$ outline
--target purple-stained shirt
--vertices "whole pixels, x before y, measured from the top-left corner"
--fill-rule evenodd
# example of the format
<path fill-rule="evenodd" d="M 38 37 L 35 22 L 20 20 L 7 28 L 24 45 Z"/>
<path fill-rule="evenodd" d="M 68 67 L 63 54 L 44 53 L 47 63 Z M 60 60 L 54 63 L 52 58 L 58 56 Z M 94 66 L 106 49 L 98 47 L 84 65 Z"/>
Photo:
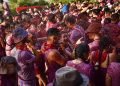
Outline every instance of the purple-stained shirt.
<path fill-rule="evenodd" d="M 114 62 L 112 62 L 108 68 L 107 72 L 108 74 L 112 79 L 112 86 L 120 86 L 120 63 Z"/>
<path fill-rule="evenodd" d="M 95 51 L 99 49 L 99 40 L 96 40 L 88 44 L 90 49 L 90 51 Z"/>
<path fill-rule="evenodd" d="M 105 35 L 109 36 L 112 41 L 117 44 L 120 44 L 120 37 L 119 39 L 120 33 L 120 26 L 119 26 L 116 24 L 111 23 L 106 25 L 102 28 L 104 29 L 101 29 L 101 33 L 104 35 Z"/>
<path fill-rule="evenodd" d="M 35 56 L 30 52 L 25 50 L 21 50 L 14 48 L 11 52 L 11 56 L 15 57 L 17 61 L 19 66 L 20 66 L 20 70 L 18 71 L 18 75 L 20 79 L 29 81 L 35 79 L 35 75 L 34 71 L 35 73 L 34 68 L 34 64 Z"/>
<path fill-rule="evenodd" d="M 75 68 L 81 73 L 87 75 L 90 79 L 92 76 L 92 69 L 93 69 L 91 65 L 89 64 L 87 64 L 83 62 L 80 62 L 77 58 L 76 60 L 68 61 L 66 65 L 67 66 L 69 66 Z"/>
<path fill-rule="evenodd" d="M 74 29 L 70 31 L 70 40 L 73 44 L 77 42 L 79 38 L 80 39 L 82 36 L 85 40 L 85 32 L 83 28 L 81 26 L 77 25 L 73 28 Z"/>

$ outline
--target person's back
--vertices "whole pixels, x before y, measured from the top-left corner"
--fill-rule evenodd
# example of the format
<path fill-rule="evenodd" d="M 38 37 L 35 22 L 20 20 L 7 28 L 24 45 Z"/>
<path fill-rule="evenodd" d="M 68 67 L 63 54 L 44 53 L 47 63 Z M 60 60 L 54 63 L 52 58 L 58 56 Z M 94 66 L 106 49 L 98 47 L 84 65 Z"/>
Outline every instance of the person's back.
<path fill-rule="evenodd" d="M 76 69 L 81 73 L 87 75 L 91 80 L 92 74 L 92 69 L 93 69 L 91 65 L 87 63 L 89 62 L 86 61 L 88 58 L 89 46 L 86 44 L 82 43 L 78 45 L 77 46 L 75 49 L 75 55 L 76 59 L 71 61 L 68 61 L 66 65 L 72 67 Z"/>
<path fill-rule="evenodd" d="M 120 86 L 119 81 L 120 83 L 120 63 L 114 62 L 112 62 L 108 68 L 107 73 L 111 78 L 112 80 L 112 86 Z"/>
<path fill-rule="evenodd" d="M 69 61 L 67 62 L 67 66 L 74 67 L 75 68 L 81 73 L 86 75 L 90 78 L 91 78 L 92 70 L 92 66 L 89 64 L 82 62 L 81 62 L 78 60 L 72 60 L 74 61 Z"/>

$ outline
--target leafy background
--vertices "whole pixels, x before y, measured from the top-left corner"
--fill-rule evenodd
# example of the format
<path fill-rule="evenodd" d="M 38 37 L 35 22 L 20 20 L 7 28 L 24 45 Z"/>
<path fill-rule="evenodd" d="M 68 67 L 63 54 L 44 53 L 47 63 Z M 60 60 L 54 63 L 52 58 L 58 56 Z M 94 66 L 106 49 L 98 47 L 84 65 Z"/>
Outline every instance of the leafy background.
<path fill-rule="evenodd" d="M 38 2 L 35 2 L 35 0 L 9 0 L 11 10 L 14 15 L 16 11 L 15 10 L 17 7 L 22 6 L 36 6 L 49 5 L 49 4 L 54 2 L 59 3 L 60 2 L 64 3 L 68 3 L 72 1 L 81 1 L 81 2 L 86 0 L 47 0 L 51 2 L 48 2 L 44 0 L 38 0 Z M 89 0 L 90 2 L 94 2 L 97 0 Z M 87 1 L 88 1 L 88 0 L 87 0 Z"/>

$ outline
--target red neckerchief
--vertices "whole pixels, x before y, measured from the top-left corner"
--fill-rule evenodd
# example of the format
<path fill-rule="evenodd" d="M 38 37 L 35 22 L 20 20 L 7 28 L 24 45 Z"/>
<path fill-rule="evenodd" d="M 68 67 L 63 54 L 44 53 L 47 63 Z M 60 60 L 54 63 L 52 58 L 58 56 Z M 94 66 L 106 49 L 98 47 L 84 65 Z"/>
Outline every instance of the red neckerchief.
<path fill-rule="evenodd" d="M 50 49 L 57 49 L 57 47 L 55 45 L 51 44 L 47 44 L 47 43 L 46 41 L 43 45 L 43 50 L 44 52 Z"/>
<path fill-rule="evenodd" d="M 24 44 L 25 45 L 18 46 L 15 48 L 22 50 L 28 50 L 27 46 Z"/>
<path fill-rule="evenodd" d="M 43 53 L 49 50 L 50 49 L 54 49 L 58 50 L 61 55 L 65 56 L 64 52 L 60 46 L 59 44 L 48 44 L 45 42 L 42 47 L 42 51 Z"/>

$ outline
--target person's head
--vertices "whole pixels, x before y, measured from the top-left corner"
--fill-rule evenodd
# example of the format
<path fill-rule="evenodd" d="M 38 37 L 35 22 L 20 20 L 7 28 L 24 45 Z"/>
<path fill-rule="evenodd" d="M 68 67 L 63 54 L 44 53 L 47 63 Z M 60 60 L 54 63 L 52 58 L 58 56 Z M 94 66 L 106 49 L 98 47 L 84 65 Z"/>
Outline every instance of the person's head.
<path fill-rule="evenodd" d="M 112 42 L 109 37 L 105 36 L 101 37 L 99 44 L 101 52 L 102 51 L 104 51 L 104 50 L 108 52 L 112 52 Z"/>
<path fill-rule="evenodd" d="M 63 67 L 59 69 L 58 69 L 55 74 L 55 79 L 53 83 L 53 86 L 87 86 L 89 84 L 89 80 L 87 76 L 79 73 L 75 68 L 69 67 Z"/>
<path fill-rule="evenodd" d="M 13 29 L 12 36 L 15 44 L 25 44 L 27 42 L 28 34 L 28 33 L 24 28 L 18 27 L 14 30 Z"/>
<path fill-rule="evenodd" d="M 19 69 L 19 67 L 17 62 L 15 58 L 10 56 L 4 56 L 6 57 L 2 57 L 0 61 L 0 67 L 1 71 L 0 69 L 1 74 L 13 74 L 17 73 L 17 72 Z"/>
<path fill-rule="evenodd" d="M 48 20 L 51 22 L 55 23 L 56 22 L 55 19 L 55 15 L 51 13 L 51 14 L 48 15 Z"/>
<path fill-rule="evenodd" d="M 111 15 L 112 24 L 113 23 L 118 23 L 120 19 L 120 17 L 118 13 L 115 13 Z"/>
<path fill-rule="evenodd" d="M 68 15 L 67 17 L 66 15 L 65 22 L 66 26 L 69 28 L 73 28 L 76 23 L 76 17 L 72 15 Z"/>
<path fill-rule="evenodd" d="M 90 51 L 89 48 L 88 44 L 84 43 L 82 43 L 78 45 L 77 46 L 75 49 L 75 58 L 79 58 L 83 60 L 84 61 L 86 61 L 87 57 L 88 59 L 89 51 Z"/>
<path fill-rule="evenodd" d="M 78 22 L 81 18 L 81 20 L 85 20 L 88 21 L 88 13 L 86 12 L 82 12 L 84 13 L 80 13 L 78 16 Z"/>
<path fill-rule="evenodd" d="M 30 25 L 31 23 L 30 19 L 33 18 L 29 15 L 27 14 L 23 14 L 21 15 L 22 21 L 22 23 L 25 29 L 26 28 L 27 29 Z"/>
<path fill-rule="evenodd" d="M 56 18 L 55 16 L 57 22 L 62 22 L 63 18 L 63 14 L 60 12 L 56 14 Z"/>
<path fill-rule="evenodd" d="M 77 6 L 74 5 L 70 7 L 70 12 L 72 12 L 77 9 Z"/>
<path fill-rule="evenodd" d="M 47 41 L 51 44 L 53 44 L 58 43 L 58 42 L 60 38 L 60 31 L 56 28 L 50 28 L 47 32 Z"/>
<path fill-rule="evenodd" d="M 88 35 L 89 39 L 93 40 L 95 36 L 95 35 L 99 34 L 100 31 L 102 27 L 100 23 L 92 23 L 92 25 L 91 23 L 86 31 L 87 35 Z"/>
<path fill-rule="evenodd" d="M 111 15 L 111 10 L 108 8 L 104 8 L 105 14 L 105 18 L 109 18 Z"/>
<path fill-rule="evenodd" d="M 99 16 L 101 10 L 99 9 L 93 9 L 92 13 L 93 11 L 93 17 L 95 17 Z"/>
<path fill-rule="evenodd" d="M 111 19 L 109 18 L 105 18 L 104 23 L 104 25 L 111 23 Z"/>

